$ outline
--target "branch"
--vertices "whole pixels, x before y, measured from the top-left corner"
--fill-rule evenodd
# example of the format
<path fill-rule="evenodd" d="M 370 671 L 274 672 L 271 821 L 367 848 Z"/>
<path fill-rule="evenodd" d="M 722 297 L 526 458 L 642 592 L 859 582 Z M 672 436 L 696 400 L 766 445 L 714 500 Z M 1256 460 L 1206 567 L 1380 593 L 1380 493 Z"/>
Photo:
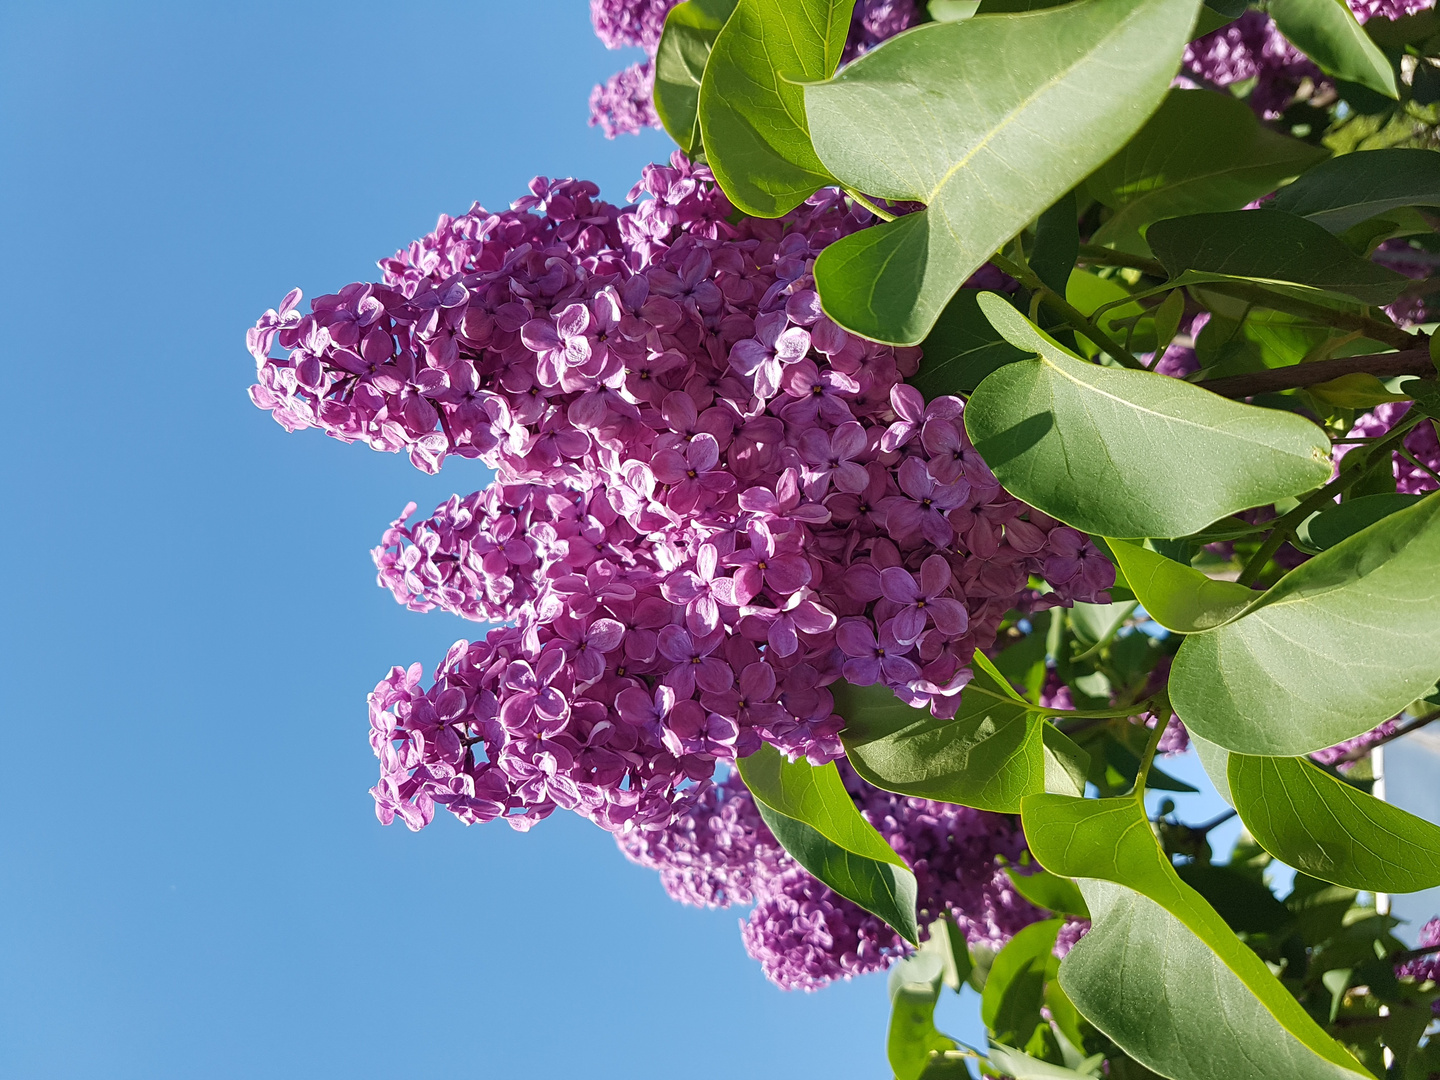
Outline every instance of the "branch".
<path fill-rule="evenodd" d="M 1362 748 L 1350 751 L 1335 761 L 1331 762 L 1332 766 L 1356 762 L 1368 756 L 1373 749 L 1403 737 L 1440 719 L 1440 710 L 1430 715 L 1412 720 L 1409 724 L 1399 727 L 1389 735 L 1380 738 Z"/>
<path fill-rule="evenodd" d="M 1116 266 L 1137 269 L 1152 276 L 1165 280 L 1170 276 L 1164 266 L 1156 260 L 1143 257 L 1095 245 L 1082 244 L 1079 250 L 1079 260 L 1094 265 Z"/>
<path fill-rule="evenodd" d="M 1427 347 L 1418 347 L 1399 352 L 1365 355 L 1302 363 L 1254 373 L 1198 381 L 1194 384 L 1228 398 L 1246 398 L 1258 394 L 1305 387 L 1325 382 L 1349 374 L 1361 372 L 1384 378 L 1406 375 L 1424 376 L 1435 371 Z"/>
<path fill-rule="evenodd" d="M 1382 322 L 1368 316 L 1334 309 L 1320 304 L 1281 294 L 1249 282 L 1225 280 L 1200 284 L 1201 288 L 1247 301 L 1253 305 L 1309 318 L 1324 325 L 1363 332 L 1366 337 L 1402 349 L 1408 349 L 1416 344 L 1417 337 L 1392 323 Z"/>

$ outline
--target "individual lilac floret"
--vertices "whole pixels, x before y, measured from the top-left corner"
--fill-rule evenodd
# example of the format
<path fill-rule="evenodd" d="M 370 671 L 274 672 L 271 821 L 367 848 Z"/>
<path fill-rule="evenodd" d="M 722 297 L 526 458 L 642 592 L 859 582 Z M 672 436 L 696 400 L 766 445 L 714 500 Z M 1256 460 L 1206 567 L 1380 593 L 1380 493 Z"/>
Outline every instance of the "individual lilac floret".
<path fill-rule="evenodd" d="M 644 129 L 662 127 L 653 102 L 654 74 L 653 60 L 632 65 L 613 75 L 605 83 L 594 86 L 589 99 L 590 126 L 600 126 L 606 137 L 613 139 L 620 135 L 635 134 Z"/>

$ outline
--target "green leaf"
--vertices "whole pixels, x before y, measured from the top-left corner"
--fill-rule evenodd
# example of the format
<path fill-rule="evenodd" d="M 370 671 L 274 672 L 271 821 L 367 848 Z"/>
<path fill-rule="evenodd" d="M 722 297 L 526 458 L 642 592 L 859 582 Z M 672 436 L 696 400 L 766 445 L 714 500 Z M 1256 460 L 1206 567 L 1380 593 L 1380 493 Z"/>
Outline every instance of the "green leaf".
<path fill-rule="evenodd" d="M 842 681 L 831 685 L 836 710 L 847 723 L 841 734 L 849 760 L 861 777 L 883 790 L 1001 812 L 1017 812 L 1022 796 L 1045 789 L 1046 766 L 1041 718 L 1029 703 L 1018 698 L 999 674 L 976 663 L 973 681 L 962 691 L 960 708 L 952 719 L 935 718 L 927 709 L 908 706 L 883 685 L 858 687 Z"/>
<path fill-rule="evenodd" d="M 1205 212 L 1237 210 L 1326 158 L 1327 152 L 1261 126 L 1252 110 L 1240 99 L 1206 90 L 1172 90 L 1158 111 L 1119 153 L 1099 168 L 1086 182 L 1090 195 L 1117 212 L 1095 233 L 1092 242 L 1138 253 L 1147 252 L 1139 233 L 1145 226 L 1165 218 Z"/>
<path fill-rule="evenodd" d="M 1234 618 L 1258 596 L 1253 590 L 1232 582 L 1216 580 L 1189 566 L 1169 559 L 1136 544 L 1118 540 L 1110 540 L 1109 544 L 1121 569 L 1140 603 L 1151 617 L 1163 627 L 1178 633 L 1190 634 L 1220 626 Z"/>
<path fill-rule="evenodd" d="M 700 85 L 698 111 L 706 158 L 721 188 L 737 208 L 754 217 L 779 217 L 796 207 L 820 187 L 836 183 L 813 149 L 805 113 L 805 93 L 799 82 L 828 79 L 837 68 L 849 29 L 854 0 L 741 0 L 716 38 Z"/>
<path fill-rule="evenodd" d="M 1096 1057 L 1092 1066 L 1084 1071 L 1074 1070 L 1032 1057 L 1017 1049 L 991 1041 L 988 1056 L 992 1064 L 1013 1080 L 1089 1080 L 1101 1074 L 1098 1066 L 1103 1059 Z"/>
<path fill-rule="evenodd" d="M 939 941 L 932 930 L 932 937 L 925 942 L 915 956 L 900 961 L 890 970 L 889 985 L 892 1009 L 887 1038 L 888 1059 L 897 1080 L 920 1080 L 931 1060 L 932 1055 L 957 1048 L 955 1041 L 937 1030 L 934 1023 L 934 1010 L 944 983 L 944 958 L 941 948 L 948 945 L 948 941 Z"/>
<path fill-rule="evenodd" d="M 1273 208 L 1307 218 L 1338 235 L 1365 221 L 1404 206 L 1440 206 L 1440 155 L 1431 150 L 1412 148 L 1389 148 L 1341 155 L 1316 166 L 1279 191 L 1271 204 Z"/>
<path fill-rule="evenodd" d="M 816 151 L 829 170 L 851 188 L 888 199 L 921 201 L 927 208 L 839 239 L 819 255 L 814 271 L 824 310 L 837 323 L 865 337 L 905 345 L 921 343 L 958 287 L 1005 242 L 1125 144 L 1164 97 L 1198 9 L 1198 0 L 1081 0 L 1061 6 L 1022 14 L 981 14 L 960 22 L 931 23 L 909 31 L 846 66 L 834 79 L 805 87 L 805 104 Z"/>
<path fill-rule="evenodd" d="M 969 394 L 991 372 L 1009 363 L 1026 358 L 1026 354 L 1012 346 L 1001 337 L 978 306 L 979 289 L 960 289 L 952 298 L 922 344 L 923 355 L 919 372 L 908 381 L 928 399 L 949 394 Z"/>
<path fill-rule="evenodd" d="M 1081 1013 L 1137 1061 L 1173 1080 L 1300 1080 L 1366 1077 L 1369 1073 L 1320 1028 L 1252 950 L 1243 944 L 1197 892 L 1182 882 L 1154 838 L 1140 801 L 1133 799 L 1086 800 L 1049 794 L 1026 797 L 1021 815 L 1034 856 L 1053 873 L 1076 877 L 1092 914 L 1093 928 L 1070 952 L 1060 966 L 1059 982 Z"/>
<path fill-rule="evenodd" d="M 836 892 L 885 920 L 908 941 L 917 942 L 915 877 L 904 862 L 862 816 L 845 789 L 833 762 L 816 768 L 802 759 L 793 763 L 768 744 L 755 753 L 736 762 L 742 778 L 754 797 L 763 820 L 781 844 L 805 869 Z"/>
<path fill-rule="evenodd" d="M 1296 756 L 1337 744 L 1394 716 L 1434 684 L 1440 669 L 1440 496 L 1432 494 L 1409 508 L 1383 518 L 1291 571 L 1235 620 L 1212 631 L 1187 637 L 1175 657 L 1170 680 L 1171 703 L 1193 733 L 1236 752 L 1266 756 Z"/>
<path fill-rule="evenodd" d="M 980 5 L 980 0 L 929 0 L 927 7 L 928 12 L 933 20 L 943 22 L 961 21 L 972 17 L 977 11 Z"/>
<path fill-rule="evenodd" d="M 1297 285 L 1350 297 L 1368 304 L 1387 304 L 1394 300 L 1410 279 L 1361 257 L 1315 222 L 1276 209 L 1190 215 L 1156 222 L 1145 234 L 1148 244 L 1173 277 L 1186 272 Z"/>
<path fill-rule="evenodd" d="M 1067 794 L 1082 795 L 1085 790 L 1087 777 L 1090 766 L 1090 755 L 1049 722 L 1043 722 L 1041 726 L 1044 761 L 1044 790 Z"/>
<path fill-rule="evenodd" d="M 1283 35 L 1328 74 L 1360 85 L 1393 99 L 1398 98 L 1394 72 L 1389 60 L 1367 35 L 1351 10 L 1342 0 L 1268 0 L 1267 9 Z"/>
<path fill-rule="evenodd" d="M 1058 932 L 1065 922 L 1058 918 L 1032 924 L 1017 933 L 994 959 L 982 994 L 981 1019 L 992 1038 L 1000 1043 L 1023 1046 L 1029 1041 L 1036 1027 L 1045 1022 L 1041 1014 L 1044 985 L 1059 965 L 1052 953 Z"/>
<path fill-rule="evenodd" d="M 1279 933 L 1294 921 L 1289 911 L 1262 882 L 1237 871 L 1228 865 L 1215 865 L 1192 862 L 1176 868 L 1177 873 L 1185 883 L 1196 890 L 1237 933 Z"/>
<path fill-rule="evenodd" d="M 1233 807 L 1235 801 L 1228 787 L 1228 765 L 1229 751 L 1196 735 L 1192 731 L 1190 739 L 1205 772 L 1220 796 L 1225 802 Z"/>
<path fill-rule="evenodd" d="M 1028 873 L 1021 872 L 1019 868 L 1012 866 L 1007 869 L 1007 873 L 1017 892 L 1036 906 L 1054 913 L 1089 919 L 1089 911 L 1078 888 L 1070 878 L 1057 876 L 1043 869 L 1034 869 Z"/>
<path fill-rule="evenodd" d="M 1110 368 L 1082 362 L 992 293 L 979 298 L 982 309 L 1009 343 L 1038 356 L 997 369 L 976 389 L 963 416 L 969 436 L 1008 492 L 1082 531 L 1117 537 L 1170 537 L 1187 535 L 1228 514 L 1306 491 L 1324 482 L 1331 473 L 1328 441 L 1318 427 L 1296 415 L 1234 402 L 1182 381 L 1149 372 Z"/>
<path fill-rule="evenodd" d="M 1331 776 L 1306 760 L 1292 757 L 1261 757 L 1231 754 L 1228 769 L 1229 786 L 1245 826 L 1268 853 L 1311 876 L 1354 889 L 1400 894 L 1440 886 L 1440 828 Z"/>
<path fill-rule="evenodd" d="M 666 130 L 687 154 L 693 158 L 701 151 L 702 143 L 698 119 L 698 103 L 703 74 L 717 36 L 736 6 L 736 0 L 687 0 L 672 9 L 667 16 L 655 59 L 654 101 L 657 114 Z"/>
<path fill-rule="evenodd" d="M 1078 212 L 1074 192 L 1067 192 L 1039 217 L 1036 227 L 1034 244 L 1029 256 L 1030 266 L 1043 283 L 1059 295 L 1065 295 L 1069 279 L 1079 254 Z"/>
<path fill-rule="evenodd" d="M 1317 554 L 1334 546 L 1360 530 L 1398 511 L 1414 505 L 1422 496 L 1410 494 L 1378 494 L 1349 499 L 1338 505 L 1310 516 L 1296 529 L 1295 546 L 1311 554 Z"/>

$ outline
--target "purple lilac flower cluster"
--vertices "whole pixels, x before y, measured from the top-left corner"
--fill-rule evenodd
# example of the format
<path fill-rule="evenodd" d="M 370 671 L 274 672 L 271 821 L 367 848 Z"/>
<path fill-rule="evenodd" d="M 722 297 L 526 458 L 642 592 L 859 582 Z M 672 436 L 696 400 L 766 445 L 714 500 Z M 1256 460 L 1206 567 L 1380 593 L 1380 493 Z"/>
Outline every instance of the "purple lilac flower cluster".
<path fill-rule="evenodd" d="M 522 829 L 562 806 L 614 831 L 663 827 L 700 795 L 717 762 L 752 752 L 763 741 L 820 763 L 841 754 L 829 682 L 886 683 L 911 704 L 953 715 L 974 648 L 990 646 L 1002 618 L 1040 574 L 1057 590 L 1041 603 L 1105 599 L 1114 569 L 1083 536 L 1009 497 L 966 440 L 958 399 L 925 400 L 902 380 L 918 366 L 919 350 L 884 347 L 849 335 L 821 314 L 811 272 L 818 251 L 869 219 L 829 190 L 781 221 L 738 220 L 707 173 L 676 154 L 670 166 L 649 166 L 635 193 L 652 197 L 624 210 L 597 201 L 593 184 L 539 179 L 509 213 L 442 217 L 436 231 L 383 263 L 384 281 L 351 285 L 299 315 L 294 293 L 250 334 L 260 376 L 251 397 L 289 429 L 318 425 L 334 437 L 400 452 L 431 473 L 449 456 L 478 457 L 499 474 L 489 490 L 449 501 L 424 523 L 392 523 L 375 555 L 381 583 L 410 608 L 440 607 L 474 619 L 513 622 L 451 649 L 428 690 L 415 670 L 394 669 L 371 696 L 372 743 L 383 768 L 375 793 L 380 818 L 423 827 L 439 802 L 468 823 L 502 817 Z"/>
<path fill-rule="evenodd" d="M 1440 918 L 1432 918 L 1423 927 L 1419 936 L 1418 949 L 1436 948 L 1437 951 L 1408 961 L 1396 967 L 1396 976 L 1403 978 L 1412 978 L 1418 981 L 1440 981 Z"/>
<path fill-rule="evenodd" d="M 666 16 L 678 0 L 591 0 L 591 18 L 597 35 L 607 48 L 640 47 L 648 58 L 629 66 L 593 88 L 590 96 L 591 126 L 600 126 L 608 139 L 662 126 L 653 104 L 654 60 Z M 847 62 L 921 20 L 919 8 L 915 0 L 857 0 L 842 61 Z"/>
<path fill-rule="evenodd" d="M 713 786 L 667 828 L 616 836 L 622 851 L 636 863 L 658 870 L 667 893 L 682 903 L 710 908 L 755 904 L 741 926 L 742 941 L 770 979 L 782 988 L 815 990 L 832 981 L 886 968 L 909 948 L 886 924 L 812 878 L 774 841 L 737 774 Z M 842 762 L 841 775 L 862 812 L 916 872 L 921 925 L 948 912 L 971 942 L 998 947 L 1042 914 L 1015 891 L 1000 861 L 1017 862 L 1026 846 L 1014 817 L 882 792 L 863 782 Z"/>
<path fill-rule="evenodd" d="M 1221 87 L 1248 80 L 1256 80 L 1247 99 L 1253 110 L 1268 120 L 1280 117 L 1307 79 L 1317 86 L 1328 82 L 1316 66 L 1284 38 L 1271 18 L 1263 12 L 1252 9 L 1227 25 L 1187 45 L 1181 71 L 1203 83 Z M 1360 23 L 1376 16 L 1393 20 L 1434 6 L 1435 0 L 1347 0 Z"/>

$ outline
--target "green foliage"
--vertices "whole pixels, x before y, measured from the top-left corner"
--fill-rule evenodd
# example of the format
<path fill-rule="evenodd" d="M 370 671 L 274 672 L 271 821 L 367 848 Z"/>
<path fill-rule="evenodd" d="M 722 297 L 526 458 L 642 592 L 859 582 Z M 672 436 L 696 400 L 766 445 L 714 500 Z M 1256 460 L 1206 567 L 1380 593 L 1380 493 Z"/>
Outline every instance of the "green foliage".
<path fill-rule="evenodd" d="M 1001 337 L 979 306 L 979 290 L 961 288 L 951 299 L 922 344 L 923 356 L 919 372 L 909 381 L 928 398 L 955 393 L 971 393 L 987 375 L 1006 364 L 1025 359 L 1027 355 Z"/>
<path fill-rule="evenodd" d="M 1390 148 L 1335 157 L 1305 172 L 1292 184 L 1280 190 L 1271 204 L 1276 209 L 1307 218 L 1338 235 L 1361 223 L 1400 208 L 1416 206 L 1440 206 L 1440 156 L 1433 151 L 1408 148 Z"/>
<path fill-rule="evenodd" d="M 1060 877 L 1042 869 L 1035 869 L 1028 873 L 1019 872 L 1013 867 L 1007 871 L 1018 893 L 1037 906 L 1055 913 L 1089 919 L 1089 911 L 1078 888 L 1070 878 Z"/>
<path fill-rule="evenodd" d="M 1440 828 L 1351 786 L 1300 758 L 1262 757 L 1231 754 L 1228 766 L 1228 785 L 1247 828 L 1270 854 L 1314 877 L 1354 889 L 1402 893 L 1440 886 Z"/>
<path fill-rule="evenodd" d="M 737 0 L 685 0 L 669 12 L 655 58 L 654 102 L 657 114 L 673 139 L 692 157 L 700 156 L 703 148 L 698 118 L 699 96 L 703 75 L 717 36 L 736 6 Z"/>
<path fill-rule="evenodd" d="M 836 69 L 848 31 L 854 0 L 741 0 L 715 40 L 699 89 L 698 114 L 707 160 L 726 195 L 743 212 L 760 217 L 779 217 L 794 208 L 818 188 L 835 182 L 811 145 L 801 82 L 828 78 Z"/>
<path fill-rule="evenodd" d="M 1093 235 L 1092 243 L 1148 254 L 1140 232 L 1153 222 L 1166 218 L 1207 212 L 1237 210 L 1327 158 L 1323 150 L 1263 127 L 1249 108 L 1237 99 L 1203 90 L 1172 90 L 1156 113 L 1119 153 L 1090 175 L 1085 185 L 1091 196 L 1116 212 Z"/>
<path fill-rule="evenodd" d="M 1299 417 L 1234 402 L 1167 376 L 1088 365 L 1045 334 L 997 296 L 981 296 L 981 307 L 1007 341 L 1037 358 L 1006 365 L 990 375 L 972 395 L 964 424 L 974 444 L 1009 492 L 1083 531 L 1121 537 L 1182 536 L 1232 512 L 1306 491 L 1324 481 L 1331 469 L 1323 432 Z M 1152 453 L 1157 446 L 1169 447 L 1168 455 Z"/>
<path fill-rule="evenodd" d="M 1092 800 L 1044 794 L 1027 797 L 1021 813 L 1033 855 L 1051 872 L 1077 878 L 1093 919 L 1093 931 L 1072 949 L 1060 968 L 1059 982 L 1081 1013 L 1140 1063 L 1176 1080 L 1219 1080 L 1365 1076 L 1367 1072 L 1330 1038 L 1196 891 L 1180 880 L 1152 833 L 1138 799 Z M 1208 1037 L 1216 1013 L 1226 1016 L 1227 1038 Z"/>
<path fill-rule="evenodd" d="M 913 873 L 873 827 L 863 819 L 847 792 L 833 763 L 816 767 L 803 760 L 791 762 L 769 745 L 738 762 L 740 775 L 754 796 L 762 818 L 788 853 L 810 872 L 836 892 L 885 920 L 911 943 L 918 941 L 915 911 L 916 885 Z"/>
<path fill-rule="evenodd" d="M 1256 598 L 1253 591 L 1232 582 L 1213 579 L 1187 565 L 1167 558 L 1142 546 L 1119 540 L 1111 540 L 1109 545 L 1128 584 L 1151 617 L 1167 629 L 1188 634 L 1210 629 L 1232 620 Z"/>
<path fill-rule="evenodd" d="M 974 679 L 964 691 L 960 708 L 952 719 L 937 718 L 927 709 L 908 706 L 883 685 L 858 687 L 842 682 L 831 685 L 838 712 L 847 719 L 841 735 L 851 764 L 864 779 L 884 790 L 1002 812 L 1017 812 L 1023 795 L 1045 790 L 1046 758 L 1040 717 L 978 653 Z"/>
<path fill-rule="evenodd" d="M 1353 253 L 1346 245 L 1313 221 L 1277 210 L 1200 214 L 1156 222 L 1145 236 L 1161 263 L 1175 277 L 1187 272 L 1233 278 L 1281 282 L 1329 292 L 1370 304 L 1392 303 L 1409 279 Z"/>
<path fill-rule="evenodd" d="M 1294 756 L 1330 746 L 1362 733 L 1393 716 L 1432 685 L 1440 673 L 1440 511 L 1440 496 L 1432 495 L 1410 507 L 1383 518 L 1298 567 L 1250 605 L 1243 615 L 1213 630 L 1187 637 L 1177 654 L 1170 678 L 1171 700 L 1182 719 L 1197 735 L 1237 752 L 1265 756 Z"/>
<path fill-rule="evenodd" d="M 1266 8 L 1285 37 L 1310 57 L 1323 70 L 1334 77 L 1355 83 L 1391 98 L 1398 98 L 1395 75 L 1389 60 L 1368 36 L 1348 6 L 1341 0 L 1268 0 Z"/>
<path fill-rule="evenodd" d="M 881 198 L 923 202 L 926 208 L 844 238 L 824 249 L 814 271 L 824 309 L 837 323 L 866 337 L 902 344 L 922 342 L 963 280 L 1017 232 L 1125 144 L 1163 98 L 1199 5 L 1193 0 L 1079 0 L 1031 13 L 980 15 L 958 22 L 933 23 L 896 38 L 851 64 L 829 81 L 805 87 L 805 105 L 816 150 L 828 169 L 847 186 Z"/>
<path fill-rule="evenodd" d="M 1054 977 L 1059 965 L 1052 953 L 1063 919 L 1053 919 L 1031 924 L 1016 934 L 994 959 L 982 994 L 981 1019 L 996 1041 L 1010 1046 L 1025 1047 L 1038 1030 L 1047 1026 L 1042 1014 L 1045 983 Z"/>
<path fill-rule="evenodd" d="M 1308 517 L 1296 529 L 1295 546 L 1308 553 L 1317 554 L 1332 547 L 1375 522 L 1396 512 L 1412 506 L 1421 496 L 1387 493 L 1353 498 Z"/>

